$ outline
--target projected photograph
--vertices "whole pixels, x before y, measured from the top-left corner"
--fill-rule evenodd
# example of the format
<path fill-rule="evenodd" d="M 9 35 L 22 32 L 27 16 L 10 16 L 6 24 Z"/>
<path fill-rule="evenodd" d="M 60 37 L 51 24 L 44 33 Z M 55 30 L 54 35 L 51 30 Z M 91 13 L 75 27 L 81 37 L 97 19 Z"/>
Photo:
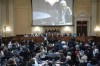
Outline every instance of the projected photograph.
<path fill-rule="evenodd" d="M 41 25 L 46 26 L 44 25 L 48 26 L 46 25 L 52 26 L 52 25 L 56 26 L 56 25 L 60 26 L 61 25 L 71 25 L 74 23 L 72 22 L 73 16 L 73 11 L 72 10 L 73 6 L 72 8 L 73 4 L 73 0 L 32 0 L 32 15 L 33 13 L 32 18 L 33 18 L 32 22 L 33 20 L 32 25 Z"/>

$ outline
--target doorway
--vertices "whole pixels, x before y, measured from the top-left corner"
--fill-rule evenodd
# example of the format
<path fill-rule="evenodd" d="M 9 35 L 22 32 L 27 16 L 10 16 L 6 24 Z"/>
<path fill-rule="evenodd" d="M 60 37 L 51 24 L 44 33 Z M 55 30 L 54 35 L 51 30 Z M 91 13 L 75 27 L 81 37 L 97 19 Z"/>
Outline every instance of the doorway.
<path fill-rule="evenodd" d="M 87 36 L 87 21 L 77 21 L 77 35 L 79 36 L 80 34 L 80 36 L 84 35 Z"/>

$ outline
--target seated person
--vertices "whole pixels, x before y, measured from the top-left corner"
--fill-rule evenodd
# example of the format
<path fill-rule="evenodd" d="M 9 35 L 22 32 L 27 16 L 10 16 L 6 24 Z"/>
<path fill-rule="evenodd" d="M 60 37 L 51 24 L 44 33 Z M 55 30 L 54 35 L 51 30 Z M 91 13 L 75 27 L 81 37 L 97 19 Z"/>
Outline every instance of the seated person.
<path fill-rule="evenodd" d="M 35 59 L 31 58 L 28 63 L 28 66 L 33 66 L 35 63 Z"/>
<path fill-rule="evenodd" d="M 60 66 L 66 66 L 66 59 L 64 55 L 62 54 L 61 54 L 59 59 L 60 63 Z"/>

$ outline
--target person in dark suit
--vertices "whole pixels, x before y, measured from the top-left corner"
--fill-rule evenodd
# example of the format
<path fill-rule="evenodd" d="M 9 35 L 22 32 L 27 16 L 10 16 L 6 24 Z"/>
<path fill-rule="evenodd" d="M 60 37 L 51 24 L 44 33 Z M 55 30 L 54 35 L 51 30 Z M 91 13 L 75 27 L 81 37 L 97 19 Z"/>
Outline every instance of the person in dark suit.
<path fill-rule="evenodd" d="M 64 55 L 62 54 L 61 54 L 59 59 L 60 63 L 60 66 L 66 66 L 66 59 Z"/>
<path fill-rule="evenodd" d="M 63 50 L 63 46 L 61 42 L 62 41 L 58 41 L 58 46 L 59 50 Z"/>
<path fill-rule="evenodd" d="M 31 39 L 29 42 L 29 49 L 31 53 L 34 51 L 34 44 L 35 44 Z"/>
<path fill-rule="evenodd" d="M 35 60 L 32 58 L 31 58 L 28 63 L 28 66 L 33 66 L 34 63 L 35 65 Z"/>
<path fill-rule="evenodd" d="M 24 59 L 24 61 L 28 61 L 30 58 L 30 54 L 31 54 L 29 50 L 30 49 L 24 48 L 24 51 L 20 53 L 20 57 L 21 55 Z"/>

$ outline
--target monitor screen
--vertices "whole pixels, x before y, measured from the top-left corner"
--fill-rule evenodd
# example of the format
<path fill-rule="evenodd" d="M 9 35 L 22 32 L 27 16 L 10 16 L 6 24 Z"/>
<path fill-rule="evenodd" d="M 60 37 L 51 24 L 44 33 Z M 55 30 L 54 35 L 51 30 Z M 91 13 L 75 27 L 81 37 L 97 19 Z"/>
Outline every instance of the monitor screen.
<path fill-rule="evenodd" d="M 73 25 L 73 0 L 32 0 L 32 25 L 48 26 L 56 26 L 69 25 Z"/>

